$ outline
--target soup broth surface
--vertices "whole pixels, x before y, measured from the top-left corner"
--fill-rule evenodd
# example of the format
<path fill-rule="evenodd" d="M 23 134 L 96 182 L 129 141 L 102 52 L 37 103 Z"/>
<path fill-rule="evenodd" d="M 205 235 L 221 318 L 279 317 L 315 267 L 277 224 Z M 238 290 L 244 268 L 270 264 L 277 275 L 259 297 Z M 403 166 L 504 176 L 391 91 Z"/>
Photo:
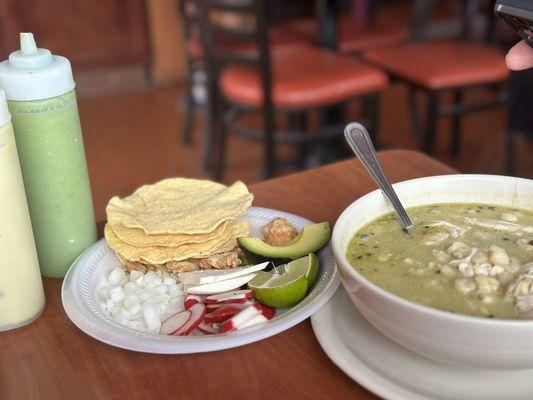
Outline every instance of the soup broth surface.
<path fill-rule="evenodd" d="M 398 217 L 392 213 L 383 216 L 366 225 L 355 234 L 348 246 L 346 256 L 351 265 L 366 278 L 386 290 L 411 301 L 439 309 L 462 314 L 495 318 L 533 318 L 533 211 L 480 204 L 449 203 L 415 207 L 407 210 L 415 226 L 408 231 L 403 230 Z"/>

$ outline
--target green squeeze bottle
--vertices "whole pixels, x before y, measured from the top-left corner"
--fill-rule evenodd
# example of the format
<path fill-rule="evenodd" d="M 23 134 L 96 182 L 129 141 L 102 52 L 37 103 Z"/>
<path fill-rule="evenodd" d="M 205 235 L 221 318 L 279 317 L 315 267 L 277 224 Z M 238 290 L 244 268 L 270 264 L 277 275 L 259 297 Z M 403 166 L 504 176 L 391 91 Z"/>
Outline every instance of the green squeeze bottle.
<path fill-rule="evenodd" d="M 72 73 L 69 61 L 63 57 L 52 55 L 49 50 L 37 48 L 32 33 L 20 33 L 21 49 L 10 54 L 9 59 L 0 63 L 0 87 L 5 91 L 13 125 L 41 272 L 45 277 L 63 277 L 74 260 L 97 239 L 95 220 L 82 136 Z"/>

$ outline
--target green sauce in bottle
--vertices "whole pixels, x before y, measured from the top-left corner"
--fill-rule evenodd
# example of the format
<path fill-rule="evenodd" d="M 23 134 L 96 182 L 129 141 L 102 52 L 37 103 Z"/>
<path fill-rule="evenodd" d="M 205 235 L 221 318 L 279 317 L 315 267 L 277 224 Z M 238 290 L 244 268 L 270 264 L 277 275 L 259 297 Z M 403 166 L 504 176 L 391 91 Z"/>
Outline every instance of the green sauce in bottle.
<path fill-rule="evenodd" d="M 92 199 L 72 74 L 68 60 L 62 57 L 52 55 L 48 50 L 36 48 L 32 34 L 21 34 L 21 51 L 11 53 L 9 60 L 0 64 L 0 86 L 5 90 L 12 119 L 41 271 L 46 277 L 63 277 L 74 260 L 97 239 Z"/>

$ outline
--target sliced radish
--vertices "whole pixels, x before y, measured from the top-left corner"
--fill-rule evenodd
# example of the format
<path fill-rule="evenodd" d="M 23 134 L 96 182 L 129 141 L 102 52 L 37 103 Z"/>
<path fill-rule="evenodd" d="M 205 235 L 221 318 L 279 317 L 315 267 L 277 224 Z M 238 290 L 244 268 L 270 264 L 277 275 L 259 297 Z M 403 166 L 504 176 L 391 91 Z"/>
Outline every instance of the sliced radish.
<path fill-rule="evenodd" d="M 161 323 L 161 327 L 159 333 L 162 335 L 168 335 L 172 334 L 177 331 L 185 325 L 187 324 L 191 317 L 191 311 L 185 310 L 173 315 Z"/>
<path fill-rule="evenodd" d="M 202 296 L 191 294 L 187 294 L 185 297 L 184 304 L 184 308 L 187 310 L 195 304 L 200 303 L 202 303 L 203 305 L 204 300 Z"/>
<path fill-rule="evenodd" d="M 238 329 L 245 323 L 263 312 L 260 304 L 259 303 L 255 303 L 248 307 L 220 325 L 219 333 L 221 333 L 233 331 Z"/>
<path fill-rule="evenodd" d="M 214 334 L 219 332 L 218 327 L 212 324 L 209 324 L 204 321 L 201 321 L 199 325 L 197 326 L 197 330 L 204 334 Z"/>
<path fill-rule="evenodd" d="M 227 305 L 241 305 L 244 307 L 251 305 L 254 303 L 254 299 L 239 299 L 237 300 L 231 300 L 218 303 L 206 304 L 207 310 L 207 312 L 211 312 L 217 309 L 222 306 Z"/>
<path fill-rule="evenodd" d="M 208 270 L 187 272 L 179 274 L 179 278 L 182 283 L 186 285 L 201 285 L 218 282 L 239 277 L 245 275 L 265 269 L 271 262 L 265 262 L 260 264 L 229 269 L 219 270 Z"/>
<path fill-rule="evenodd" d="M 240 331 L 240 329 L 244 329 L 258 324 L 263 323 L 268 321 L 268 318 L 261 314 L 260 314 L 247 321 L 238 328 Z"/>
<path fill-rule="evenodd" d="M 208 323 L 216 323 L 224 321 L 246 308 L 250 306 L 254 302 L 250 302 L 250 304 L 227 304 L 223 303 L 215 310 L 204 316 L 204 321 Z"/>
<path fill-rule="evenodd" d="M 206 309 L 205 305 L 200 303 L 196 303 L 188 310 L 191 314 L 190 318 L 181 328 L 171 334 L 177 336 L 186 336 L 190 334 L 200 323 L 205 313 Z"/>
<path fill-rule="evenodd" d="M 239 290 L 237 291 L 232 291 L 208 296 L 204 299 L 206 304 L 211 304 L 244 299 L 249 299 L 253 297 L 253 292 L 250 290 Z"/>
<path fill-rule="evenodd" d="M 222 303 L 216 303 L 214 304 L 206 304 L 206 312 L 208 313 L 213 311 L 217 309 Z"/>
<path fill-rule="evenodd" d="M 268 320 L 272 319 L 275 315 L 276 314 L 276 310 L 273 308 L 261 304 L 262 312 L 262 316 L 263 316 Z"/>
<path fill-rule="evenodd" d="M 229 291 L 237 289 L 245 284 L 254 278 L 257 274 L 250 274 L 242 276 L 217 282 L 210 283 L 196 286 L 187 287 L 186 291 L 190 294 L 210 295 L 215 294 L 223 293 Z"/>

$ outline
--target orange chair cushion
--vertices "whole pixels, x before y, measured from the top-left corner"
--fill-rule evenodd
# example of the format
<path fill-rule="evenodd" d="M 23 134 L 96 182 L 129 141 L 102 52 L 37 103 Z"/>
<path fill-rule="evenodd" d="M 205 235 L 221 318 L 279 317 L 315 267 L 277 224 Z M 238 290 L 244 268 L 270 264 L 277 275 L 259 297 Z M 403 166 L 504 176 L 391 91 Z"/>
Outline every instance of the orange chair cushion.
<path fill-rule="evenodd" d="M 387 76 L 379 70 L 349 57 L 341 56 L 329 51 L 308 46 L 304 47 L 277 49 L 271 53 L 272 89 L 273 105 L 278 108 L 299 109 L 331 104 L 347 100 L 356 96 L 378 91 L 387 85 Z M 259 69 L 249 66 L 235 66 L 227 68 L 221 75 L 220 86 L 222 91 L 226 97 L 238 103 L 255 106 L 261 106 L 263 102 L 262 84 Z"/>
<path fill-rule="evenodd" d="M 389 47 L 400 44 L 408 40 L 410 33 L 409 26 L 405 23 L 385 16 L 376 18 L 367 24 L 360 24 L 354 16 L 350 14 L 344 14 L 338 18 L 338 38 L 337 47 L 339 52 L 344 54 L 351 53 L 355 53 L 377 48 Z M 318 34 L 318 27 L 316 18 L 302 18 L 285 22 L 284 28 L 316 41 Z"/>
<path fill-rule="evenodd" d="M 504 60 L 504 55 L 496 49 L 486 45 L 480 44 L 457 42 L 430 42 L 410 44 L 394 48 L 369 51 L 364 54 L 364 58 L 400 78 L 431 90 L 458 87 L 502 81 L 507 79 L 509 73 Z"/>

